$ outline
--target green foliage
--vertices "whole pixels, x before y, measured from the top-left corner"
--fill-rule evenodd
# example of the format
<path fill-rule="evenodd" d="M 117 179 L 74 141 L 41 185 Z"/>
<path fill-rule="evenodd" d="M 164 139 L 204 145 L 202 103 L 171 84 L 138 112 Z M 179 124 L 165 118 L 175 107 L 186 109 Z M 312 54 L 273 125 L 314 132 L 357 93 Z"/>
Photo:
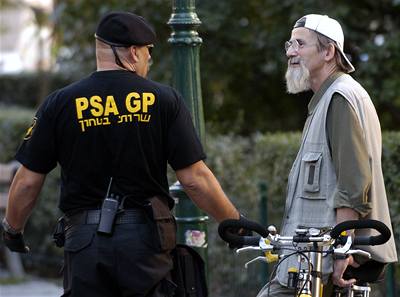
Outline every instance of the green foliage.
<path fill-rule="evenodd" d="M 54 228 L 57 216 L 60 214 L 57 208 L 58 195 L 59 191 L 59 171 L 55 170 L 47 176 L 43 189 L 39 197 L 37 206 L 30 219 L 25 231 L 27 241 L 31 248 L 31 252 L 28 256 L 24 256 L 24 262 L 26 267 L 40 272 L 44 275 L 54 274 L 59 271 L 61 263 L 61 250 L 56 248 L 52 243 L 50 235 Z M 34 110 L 18 107 L 0 106 L 0 146 L 0 162 L 5 163 L 12 161 L 17 150 L 29 126 L 31 125 L 34 114 Z"/>
<path fill-rule="evenodd" d="M 149 20 L 156 30 L 157 36 L 157 43 L 152 55 L 154 62 L 150 76 L 154 79 L 170 80 L 172 74 L 166 69 L 170 68 L 171 55 L 167 49 L 170 46 L 166 42 L 170 33 L 170 29 L 166 24 L 172 11 L 171 2 L 164 0 L 139 0 L 135 1 L 125 0 L 110 0 L 106 1 L 94 0 L 55 0 L 55 7 L 54 17 L 56 28 L 56 34 L 59 46 L 58 55 L 58 62 L 63 72 L 68 73 L 70 77 L 81 77 L 83 73 L 93 72 L 96 68 L 95 64 L 94 35 L 97 24 L 102 15 L 112 10 L 125 11 L 133 12 L 144 16 Z"/>
<path fill-rule="evenodd" d="M 48 94 L 57 89 L 65 86 L 72 81 L 64 75 L 59 73 L 52 73 L 40 72 L 38 73 L 29 73 L 14 75 L 0 75 L 0 89 L 2 90 L 0 94 L 0 103 L 7 105 L 15 105 L 27 107 L 34 107 L 39 105 L 45 98 Z"/>
<path fill-rule="evenodd" d="M 400 140 L 398 132 L 389 132 L 383 134 L 383 139 L 384 145 L 382 155 L 383 167 L 383 171 L 384 175 L 387 194 L 389 202 L 389 207 L 391 215 L 392 220 L 392 224 L 394 227 L 395 237 L 397 243 L 397 247 L 400 248 L 400 228 L 394 226 L 399 226 L 400 226 L 400 157 Z"/>
<path fill-rule="evenodd" d="M 290 167 L 295 157 L 299 145 L 300 133 L 277 134 L 257 134 L 250 137 L 244 137 L 231 135 L 227 136 L 214 136 L 207 139 L 208 164 L 220 182 L 226 193 L 243 214 L 253 220 L 260 221 L 260 182 L 267 182 L 267 192 L 268 224 L 274 224 L 279 228 L 284 206 L 287 178 Z M 244 263 L 258 254 L 238 256 L 228 249 L 218 236 L 216 232 L 217 226 L 213 220 L 209 228 L 209 263 L 211 278 L 211 291 L 213 296 L 255 296 L 261 288 L 261 264 L 255 264 L 248 269 L 244 269 Z"/>
<path fill-rule="evenodd" d="M 307 104 L 310 97 L 309 93 L 292 96 L 285 93 L 284 73 L 286 68 L 286 59 L 283 49 L 284 41 L 290 38 L 290 32 L 294 22 L 303 15 L 311 13 L 327 14 L 339 20 L 343 26 L 345 34 L 345 51 L 349 53 L 357 70 L 354 74 L 370 93 L 377 108 L 384 129 L 397 129 L 400 124 L 400 98 L 397 91 L 400 86 L 400 79 L 397 75 L 400 71 L 400 2 L 387 0 L 381 1 L 360 1 L 330 0 L 326 1 L 308 0 L 304 1 L 290 0 L 277 1 L 271 0 L 249 0 L 245 2 L 237 0 L 220 0 L 218 1 L 196 1 L 198 15 L 203 24 L 198 28 L 203 41 L 200 53 L 203 98 L 205 115 L 207 125 L 220 133 L 238 132 L 242 134 L 250 134 L 256 131 L 298 130 L 302 127 Z M 166 42 L 172 30 L 166 25 L 172 10 L 172 1 L 158 0 L 116 1 L 85 1 L 57 0 L 55 17 L 59 48 L 58 59 L 63 73 L 74 73 L 80 76 L 85 72 L 94 70 L 93 34 L 98 20 L 102 14 L 112 9 L 133 11 L 146 17 L 154 26 L 158 34 L 154 57 L 154 65 L 150 74 L 153 79 L 170 84 L 172 66 L 170 45 Z"/>
<path fill-rule="evenodd" d="M 6 107 L 0 104 L 0 162 L 6 163 L 13 159 L 15 153 L 33 118 L 33 111 L 28 109 L 23 109 L 19 107 Z"/>
<path fill-rule="evenodd" d="M 203 42 L 200 52 L 202 87 L 205 117 L 208 128 L 220 134 L 236 132 L 245 135 L 260 131 L 285 131 L 302 129 L 310 92 L 293 96 L 285 93 L 284 75 L 286 67 L 286 59 L 283 49 L 284 40 L 288 40 L 293 22 L 304 14 L 313 13 L 327 14 L 338 19 L 342 23 L 346 38 L 345 51 L 350 54 L 357 71 L 352 75 L 360 81 L 370 94 L 375 104 L 384 129 L 398 129 L 400 122 L 400 78 L 397 74 L 400 70 L 400 17 L 400 1 L 321 1 L 311 0 L 303 1 L 287 0 L 278 2 L 271 0 L 250 0 L 245 2 L 236 0 L 196 1 L 198 15 L 203 24 L 198 29 Z M 47 94 L 73 80 L 87 75 L 95 69 L 94 34 L 98 20 L 106 12 L 112 10 L 132 11 L 145 16 L 154 26 L 159 38 L 153 53 L 154 64 L 149 74 L 150 78 L 169 84 L 172 77 L 172 50 L 167 41 L 172 31 L 167 24 L 172 11 L 171 1 L 162 0 L 112 1 L 56 0 L 54 13 L 51 17 L 55 25 L 57 65 L 60 73 L 55 75 L 43 73 L 0 77 L 0 101 L 34 106 L 41 102 Z"/>

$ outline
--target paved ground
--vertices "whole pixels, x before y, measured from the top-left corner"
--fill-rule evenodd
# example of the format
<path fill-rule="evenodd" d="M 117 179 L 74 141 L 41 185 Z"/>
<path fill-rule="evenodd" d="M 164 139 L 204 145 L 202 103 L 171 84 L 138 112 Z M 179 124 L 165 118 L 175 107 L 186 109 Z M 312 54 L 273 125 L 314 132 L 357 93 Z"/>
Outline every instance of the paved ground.
<path fill-rule="evenodd" d="M 26 274 L 25 280 L 16 283 L 12 283 L 9 273 L 0 266 L 0 297 L 60 297 L 63 292 L 61 285 L 61 280 L 55 281 L 51 281 L 34 277 Z"/>
<path fill-rule="evenodd" d="M 16 284 L 8 285 L 0 285 L 0 296 L 3 297 L 58 297 L 62 295 L 62 288 L 55 284 L 44 280 L 40 280 L 33 279 L 27 281 Z"/>

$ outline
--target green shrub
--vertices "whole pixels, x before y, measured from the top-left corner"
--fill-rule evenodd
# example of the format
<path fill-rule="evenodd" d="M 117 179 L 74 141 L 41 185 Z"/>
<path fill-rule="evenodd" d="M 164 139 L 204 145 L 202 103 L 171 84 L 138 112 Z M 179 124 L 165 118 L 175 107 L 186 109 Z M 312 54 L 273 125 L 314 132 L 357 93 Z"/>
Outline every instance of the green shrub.
<path fill-rule="evenodd" d="M 8 107 L 1 105 L 0 106 L 0 162 L 6 162 L 12 159 L 31 122 L 33 118 L 34 112 L 33 110 L 17 107 Z"/>
<path fill-rule="evenodd" d="M 383 134 L 383 143 L 384 143 L 382 155 L 382 164 L 387 194 L 389 202 L 389 207 L 392 221 L 393 229 L 397 246 L 399 253 L 400 245 L 400 228 L 397 227 L 400 226 L 400 156 L 400 132 L 388 132 Z"/>
<path fill-rule="evenodd" d="M 68 84 L 73 80 L 62 74 L 58 73 L 38 72 L 40 73 L 28 73 L 12 75 L 0 75 L 0 89 L 2 90 L 0 94 L 0 103 L 10 105 L 15 105 L 29 107 L 34 107 L 39 105 L 45 98 L 48 94 L 55 90 Z"/>
<path fill-rule="evenodd" d="M 207 163 L 219 180 L 227 194 L 242 213 L 254 220 L 260 220 L 260 182 L 266 182 L 268 187 L 268 224 L 275 224 L 279 229 L 284 205 L 287 179 L 289 171 L 298 149 L 300 141 L 300 133 L 277 133 L 273 134 L 256 134 L 251 137 L 245 137 L 230 135 L 208 136 L 206 148 L 208 155 Z M 255 296 L 264 281 L 259 268 L 264 264 L 254 264 L 247 270 L 243 269 L 244 263 L 256 254 L 251 255 L 236 256 L 227 247 L 217 235 L 217 226 L 214 220 L 210 220 L 209 229 L 209 256 L 210 288 L 212 296 Z M 51 236 L 56 220 L 59 215 L 57 204 L 59 192 L 59 170 L 54 170 L 47 178 L 37 206 L 27 225 L 26 232 L 27 240 L 30 244 L 32 249 L 32 255 L 24 257 L 25 263 L 29 267 L 46 274 L 53 273 L 59 269 L 63 251 L 54 247 L 51 242 Z M 400 202 L 398 198 L 400 193 L 400 132 L 385 132 L 383 136 L 383 150 L 382 161 L 390 207 L 393 226 L 400 226 Z M 1 162 L 6 162 L 11 160 L 25 132 L 31 121 L 34 111 L 22 109 L 3 107 L 0 111 L 0 158 Z M 398 248 L 400 240 L 399 228 L 394 228 Z M 170 182 L 174 182 L 174 177 L 170 176 Z"/>
<path fill-rule="evenodd" d="M 61 261 L 61 250 L 56 248 L 52 243 L 50 234 L 53 230 L 56 219 L 59 214 L 57 207 L 59 188 L 59 171 L 55 170 L 47 176 L 43 189 L 39 197 L 37 205 L 26 227 L 25 233 L 27 242 L 30 244 L 31 252 L 28 256 L 23 256 L 25 267 L 28 269 L 39 271 L 44 275 L 54 274 L 60 269 Z M 13 158 L 26 132 L 32 121 L 35 111 L 30 109 L 13 106 L 0 106 L 0 162 L 5 163 L 10 162 Z"/>

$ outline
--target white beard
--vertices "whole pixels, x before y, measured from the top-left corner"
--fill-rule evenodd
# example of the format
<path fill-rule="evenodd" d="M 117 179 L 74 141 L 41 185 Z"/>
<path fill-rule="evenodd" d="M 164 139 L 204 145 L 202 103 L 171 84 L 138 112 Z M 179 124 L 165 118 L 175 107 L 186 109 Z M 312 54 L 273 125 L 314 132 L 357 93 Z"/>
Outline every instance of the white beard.
<path fill-rule="evenodd" d="M 294 94 L 309 90 L 311 88 L 310 81 L 310 75 L 309 71 L 304 64 L 300 59 L 299 63 L 300 67 L 292 67 L 289 65 L 285 75 L 287 89 L 287 93 Z"/>

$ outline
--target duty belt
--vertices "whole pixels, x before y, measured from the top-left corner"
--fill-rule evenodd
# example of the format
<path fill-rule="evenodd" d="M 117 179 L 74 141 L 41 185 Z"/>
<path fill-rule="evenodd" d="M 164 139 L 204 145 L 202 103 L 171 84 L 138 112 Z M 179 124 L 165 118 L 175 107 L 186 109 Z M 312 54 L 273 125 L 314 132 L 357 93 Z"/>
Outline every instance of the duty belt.
<path fill-rule="evenodd" d="M 94 210 L 86 210 L 70 216 L 65 216 L 66 229 L 79 225 L 95 225 L 99 224 L 100 220 L 100 215 L 101 211 L 99 208 Z M 133 209 L 127 209 L 117 214 L 114 224 L 142 224 L 146 223 L 146 214 L 143 209 L 137 208 Z"/>

